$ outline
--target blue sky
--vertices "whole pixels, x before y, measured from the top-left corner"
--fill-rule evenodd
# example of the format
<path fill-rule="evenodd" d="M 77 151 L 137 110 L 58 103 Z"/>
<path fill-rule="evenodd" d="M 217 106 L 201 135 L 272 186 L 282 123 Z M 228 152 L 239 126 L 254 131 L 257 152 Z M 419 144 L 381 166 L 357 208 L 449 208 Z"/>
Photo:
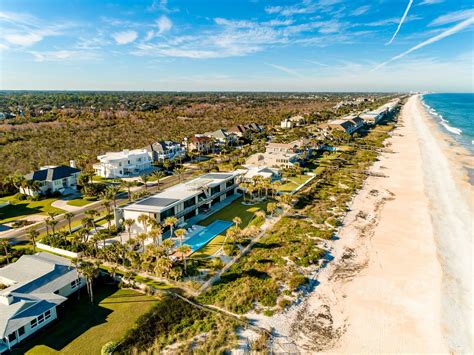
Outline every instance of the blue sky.
<path fill-rule="evenodd" d="M 370 1 L 350 0 L 144 0 L 126 1 L 2 0 L 0 4 L 0 89 L 163 90 L 353 91 L 395 91 L 418 90 L 449 91 L 473 91 L 473 44 L 474 10 L 470 0 L 376 0 Z"/>

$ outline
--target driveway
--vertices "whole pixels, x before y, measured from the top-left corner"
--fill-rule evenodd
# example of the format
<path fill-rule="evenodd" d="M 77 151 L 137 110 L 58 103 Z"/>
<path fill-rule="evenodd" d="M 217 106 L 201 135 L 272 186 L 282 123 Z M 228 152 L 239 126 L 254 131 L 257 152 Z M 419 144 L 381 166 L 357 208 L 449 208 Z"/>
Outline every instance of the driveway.
<path fill-rule="evenodd" d="M 84 209 L 84 206 L 74 206 L 68 205 L 68 203 L 70 199 L 59 199 L 50 204 L 53 206 L 53 207 L 61 209 L 68 212 L 74 212 L 81 209 Z"/>

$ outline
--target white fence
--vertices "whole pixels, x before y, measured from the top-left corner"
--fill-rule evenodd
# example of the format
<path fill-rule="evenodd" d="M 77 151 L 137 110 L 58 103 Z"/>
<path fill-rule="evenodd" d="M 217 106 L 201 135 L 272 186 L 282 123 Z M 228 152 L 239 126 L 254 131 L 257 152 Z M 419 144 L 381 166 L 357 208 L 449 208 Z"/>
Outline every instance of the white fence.
<path fill-rule="evenodd" d="M 81 254 L 82 253 L 77 253 L 58 248 L 52 247 L 45 244 L 43 244 L 39 242 L 37 242 L 36 245 L 39 249 L 43 249 L 43 250 L 47 251 L 64 256 L 71 258 L 78 258 Z"/>

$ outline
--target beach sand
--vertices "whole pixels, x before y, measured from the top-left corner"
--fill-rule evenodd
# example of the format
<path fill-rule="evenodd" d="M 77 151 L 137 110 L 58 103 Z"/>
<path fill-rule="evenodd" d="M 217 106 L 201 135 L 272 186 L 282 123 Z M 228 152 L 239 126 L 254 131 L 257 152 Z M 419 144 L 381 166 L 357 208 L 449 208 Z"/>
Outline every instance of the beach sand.
<path fill-rule="evenodd" d="M 258 325 L 273 329 L 277 336 L 272 346 L 276 352 L 399 353 L 462 353 L 472 351 L 472 215 L 472 187 L 467 182 L 467 170 L 461 166 L 458 152 L 449 155 L 446 151 L 451 143 L 439 136 L 421 104 L 418 96 L 411 96 L 402 110 L 398 126 L 387 144 L 392 153 L 383 153 L 371 170 L 387 177 L 369 177 L 363 188 L 353 201 L 342 228 L 330 250 L 334 259 L 314 277 L 316 286 L 314 290 L 286 312 L 272 317 L 254 317 Z"/>

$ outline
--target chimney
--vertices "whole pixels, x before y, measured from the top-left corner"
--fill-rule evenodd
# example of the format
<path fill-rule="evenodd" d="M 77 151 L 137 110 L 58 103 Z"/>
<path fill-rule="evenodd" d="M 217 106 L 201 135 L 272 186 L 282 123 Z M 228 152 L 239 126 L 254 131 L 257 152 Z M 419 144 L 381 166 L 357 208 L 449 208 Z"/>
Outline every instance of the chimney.
<path fill-rule="evenodd" d="M 13 296 L 9 293 L 5 293 L 7 294 L 0 295 L 0 303 L 8 306 L 9 305 L 13 303 Z"/>
<path fill-rule="evenodd" d="M 70 167 L 75 168 L 77 168 L 75 160 L 70 160 L 69 164 L 70 162 Z"/>

